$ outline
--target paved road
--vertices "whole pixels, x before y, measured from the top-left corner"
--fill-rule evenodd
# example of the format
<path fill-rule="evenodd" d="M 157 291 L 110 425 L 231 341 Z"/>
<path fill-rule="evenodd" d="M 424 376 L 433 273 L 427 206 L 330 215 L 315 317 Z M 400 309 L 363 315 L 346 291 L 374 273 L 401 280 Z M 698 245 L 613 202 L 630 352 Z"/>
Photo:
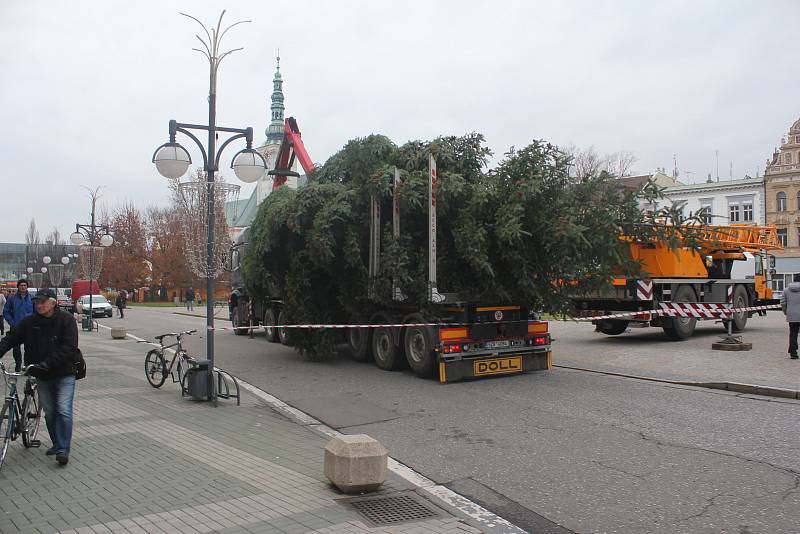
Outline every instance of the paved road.
<path fill-rule="evenodd" d="M 444 385 L 416 378 L 409 372 L 390 373 L 343 358 L 312 364 L 289 348 L 220 331 L 217 336 L 217 364 L 346 433 L 367 433 L 383 442 L 393 456 L 433 479 L 471 497 L 524 528 L 539 532 L 723 532 L 750 533 L 800 532 L 800 444 L 797 430 L 800 402 L 665 385 L 560 369 L 548 372 Z M 132 309 L 125 322 L 133 333 L 144 336 L 172 329 L 203 326 L 203 320 L 174 314 L 169 310 Z M 587 349 L 562 330 L 555 352 L 567 358 Z M 614 349 L 598 337 L 598 357 Z M 661 349 L 680 352 L 682 344 L 667 343 Z M 202 353 L 204 339 L 193 339 L 191 346 Z M 663 357 L 660 351 L 650 351 L 653 359 Z"/>

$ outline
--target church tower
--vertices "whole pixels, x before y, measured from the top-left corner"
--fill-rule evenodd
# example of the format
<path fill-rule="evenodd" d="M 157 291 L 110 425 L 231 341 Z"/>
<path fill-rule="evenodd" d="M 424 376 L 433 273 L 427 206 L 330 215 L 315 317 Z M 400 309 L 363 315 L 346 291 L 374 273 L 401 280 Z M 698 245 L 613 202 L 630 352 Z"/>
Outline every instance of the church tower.
<path fill-rule="evenodd" d="M 280 56 L 278 51 L 276 59 L 277 65 L 273 80 L 273 91 L 271 95 L 271 117 L 269 125 L 265 131 L 266 141 L 257 149 L 265 159 L 269 170 L 274 169 L 278 152 L 284 136 L 285 125 L 284 120 L 285 105 L 284 105 L 283 82 L 280 70 Z M 271 193 L 273 177 L 266 174 L 257 182 L 257 203 L 259 204 Z M 290 187 L 297 188 L 297 178 L 289 177 L 286 184 Z"/>

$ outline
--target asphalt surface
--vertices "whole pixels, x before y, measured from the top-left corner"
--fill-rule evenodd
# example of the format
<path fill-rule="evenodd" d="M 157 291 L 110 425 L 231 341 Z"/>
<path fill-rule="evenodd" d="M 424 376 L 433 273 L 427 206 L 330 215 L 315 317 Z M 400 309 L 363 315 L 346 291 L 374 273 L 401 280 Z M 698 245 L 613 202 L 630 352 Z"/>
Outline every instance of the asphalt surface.
<path fill-rule="evenodd" d="M 531 532 L 722 532 L 751 533 L 800 532 L 800 443 L 797 430 L 800 401 L 734 394 L 729 392 L 660 384 L 564 369 L 444 385 L 414 377 L 409 371 L 388 372 L 341 357 L 327 362 L 310 362 L 290 348 L 220 330 L 216 336 L 216 364 L 345 433 L 366 433 L 381 441 L 394 457 L 427 476 L 462 493 Z M 204 320 L 175 314 L 173 310 L 131 308 L 124 319 L 101 320 L 105 325 L 125 324 L 131 333 L 145 337 L 175 329 L 203 328 Z M 616 345 L 630 346 L 626 341 L 607 342 L 602 336 L 587 345 L 586 325 L 557 325 L 554 360 L 574 361 L 593 353 L 599 358 L 613 358 Z M 639 342 L 638 357 L 657 359 L 696 350 L 691 343 L 657 342 L 657 347 Z M 205 338 L 195 335 L 187 346 L 204 355 Z"/>

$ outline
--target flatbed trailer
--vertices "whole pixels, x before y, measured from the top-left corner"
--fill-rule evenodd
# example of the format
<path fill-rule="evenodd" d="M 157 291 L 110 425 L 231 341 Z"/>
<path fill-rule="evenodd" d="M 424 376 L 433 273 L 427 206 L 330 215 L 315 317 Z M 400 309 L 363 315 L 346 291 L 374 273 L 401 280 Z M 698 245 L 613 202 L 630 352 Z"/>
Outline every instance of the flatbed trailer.
<path fill-rule="evenodd" d="M 399 287 L 393 287 L 393 302 L 388 306 L 374 305 L 358 317 L 351 317 L 348 325 L 317 325 L 317 327 L 339 329 L 346 333 L 346 341 L 353 358 L 361 361 L 372 360 L 382 370 L 396 370 L 406 364 L 420 377 L 437 377 L 441 383 L 497 375 L 505 375 L 552 368 L 551 339 L 547 322 L 536 319 L 525 306 L 514 303 L 473 302 L 451 293 L 440 293 L 437 288 L 436 271 L 436 163 L 431 155 L 429 167 L 429 299 L 423 306 L 417 306 L 407 302 Z M 232 291 L 230 305 L 231 318 L 237 334 L 244 335 L 263 325 L 267 341 L 289 343 L 290 329 L 280 327 L 284 323 L 283 302 L 279 297 L 269 296 L 254 298 L 248 295 L 238 271 L 241 260 L 246 254 L 249 228 L 238 237 L 232 253 Z M 371 208 L 369 274 L 371 279 L 379 271 L 380 257 L 381 216 L 380 203 L 373 198 Z M 393 204 L 393 228 L 395 236 L 399 236 L 399 206 L 395 198 Z M 399 172 L 395 171 L 395 186 L 399 185 Z"/>

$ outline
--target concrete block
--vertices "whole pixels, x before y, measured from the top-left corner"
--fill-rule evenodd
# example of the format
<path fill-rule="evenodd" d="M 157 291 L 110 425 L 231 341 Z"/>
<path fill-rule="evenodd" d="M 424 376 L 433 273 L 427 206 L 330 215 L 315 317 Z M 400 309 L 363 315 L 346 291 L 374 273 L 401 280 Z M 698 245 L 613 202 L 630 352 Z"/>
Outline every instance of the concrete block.
<path fill-rule="evenodd" d="M 120 326 L 114 326 L 112 327 L 111 328 L 111 335 L 112 339 L 125 339 L 126 337 L 126 330 L 124 327 Z"/>
<path fill-rule="evenodd" d="M 387 475 L 388 452 L 377 440 L 361 433 L 360 435 L 345 435 L 333 438 L 325 447 L 324 460 L 324 471 L 326 476 L 337 488 L 346 493 L 368 492 L 377 490 L 386 479 Z"/>

